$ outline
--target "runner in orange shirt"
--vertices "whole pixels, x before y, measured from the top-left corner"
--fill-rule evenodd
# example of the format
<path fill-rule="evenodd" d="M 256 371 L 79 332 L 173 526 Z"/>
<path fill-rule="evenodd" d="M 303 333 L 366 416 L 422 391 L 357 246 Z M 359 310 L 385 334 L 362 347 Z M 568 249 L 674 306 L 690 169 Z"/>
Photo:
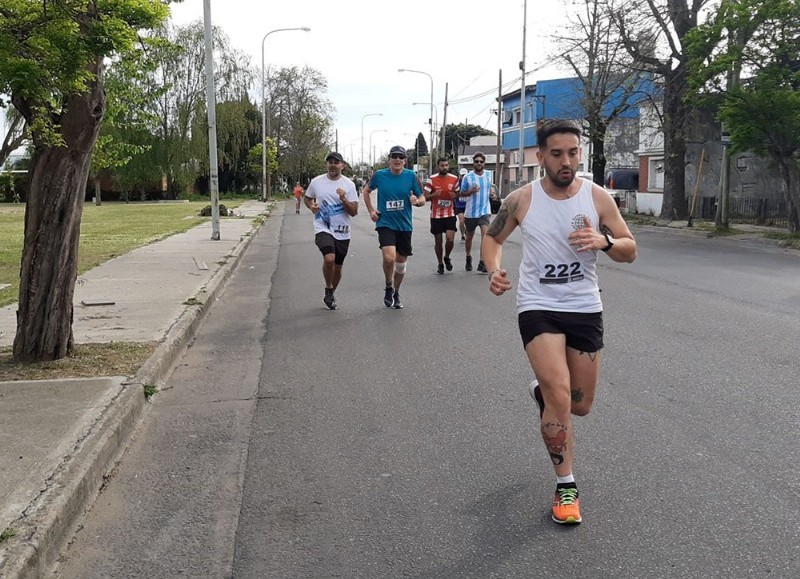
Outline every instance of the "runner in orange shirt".
<path fill-rule="evenodd" d="M 300 209 L 301 201 L 304 195 L 304 190 L 298 181 L 295 186 L 293 191 L 295 198 L 295 204 L 296 214 L 300 214 Z"/>
<path fill-rule="evenodd" d="M 432 176 L 427 179 L 423 189 L 426 200 L 431 203 L 431 232 L 434 236 L 435 242 L 434 248 L 438 263 L 437 272 L 440 275 L 444 274 L 445 268 L 451 272 L 453 268 L 450 257 L 454 244 L 455 234 L 457 229 L 454 208 L 458 178 L 449 172 L 449 160 L 445 158 L 439 158 L 437 162 L 438 174 Z M 445 237 L 444 248 L 442 240 L 443 233 Z"/>

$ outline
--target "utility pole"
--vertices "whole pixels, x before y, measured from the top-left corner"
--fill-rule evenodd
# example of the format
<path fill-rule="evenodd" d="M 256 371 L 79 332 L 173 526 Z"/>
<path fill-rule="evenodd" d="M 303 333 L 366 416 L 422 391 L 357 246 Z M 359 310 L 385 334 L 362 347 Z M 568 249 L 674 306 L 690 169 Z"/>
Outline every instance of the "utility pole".
<path fill-rule="evenodd" d="M 499 74 L 497 108 L 497 136 L 496 151 L 495 174 L 495 185 L 497 189 L 498 195 L 501 193 L 501 177 L 502 171 L 501 160 L 502 118 L 502 69 L 500 69 Z"/>
<path fill-rule="evenodd" d="M 715 219 L 715 228 L 729 229 L 730 176 L 731 172 L 730 139 L 725 133 L 724 124 L 721 138 L 723 149 L 721 168 L 720 192 Z M 735 91 L 740 84 L 741 66 L 737 61 L 729 69 L 727 77 L 727 91 L 730 93 Z M 735 43 L 739 49 L 743 49 L 745 34 L 736 31 L 734 39 L 729 39 L 729 43 Z"/>
<path fill-rule="evenodd" d="M 520 105 L 520 120 L 518 162 L 517 183 L 522 184 L 522 174 L 524 162 L 524 136 L 525 114 L 525 104 L 526 74 L 525 70 L 526 62 L 526 32 L 527 10 L 527 0 L 524 1 L 523 26 L 522 59 L 520 62 L 521 78 Z"/>

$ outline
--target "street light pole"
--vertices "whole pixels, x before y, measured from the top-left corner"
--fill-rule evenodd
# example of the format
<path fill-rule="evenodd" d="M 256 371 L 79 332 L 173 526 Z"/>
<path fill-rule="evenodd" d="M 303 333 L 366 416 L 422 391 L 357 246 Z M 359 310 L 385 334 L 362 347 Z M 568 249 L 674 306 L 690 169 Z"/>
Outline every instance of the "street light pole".
<path fill-rule="evenodd" d="M 268 181 L 266 158 L 266 138 L 270 132 L 267 126 L 268 116 L 266 112 L 265 81 L 265 41 L 270 34 L 283 31 L 300 31 L 309 32 L 311 28 L 305 27 L 294 27 L 292 28 L 282 28 L 269 31 L 263 36 L 261 44 L 261 84 L 262 116 L 262 201 L 266 202 L 268 198 L 268 193 L 271 184 Z"/>
<path fill-rule="evenodd" d="M 430 80 L 431 85 L 430 102 L 430 142 L 428 147 L 429 157 L 429 176 L 433 174 L 433 131 L 434 109 L 433 95 L 434 93 L 434 84 L 432 76 L 427 72 L 409 69 L 400 68 L 397 72 L 408 72 L 426 75 Z"/>
<path fill-rule="evenodd" d="M 364 118 L 371 116 L 383 116 L 383 113 L 367 113 L 362 116 L 361 121 L 361 145 L 360 164 L 363 164 L 364 160 Z"/>
<path fill-rule="evenodd" d="M 206 85 L 206 94 L 208 125 L 209 149 L 209 190 L 211 202 L 212 232 L 211 240 L 216 241 L 220 240 L 220 223 L 219 204 L 217 143 L 216 134 L 216 109 L 213 58 L 213 48 L 210 0 L 204 0 L 204 30 Z"/>

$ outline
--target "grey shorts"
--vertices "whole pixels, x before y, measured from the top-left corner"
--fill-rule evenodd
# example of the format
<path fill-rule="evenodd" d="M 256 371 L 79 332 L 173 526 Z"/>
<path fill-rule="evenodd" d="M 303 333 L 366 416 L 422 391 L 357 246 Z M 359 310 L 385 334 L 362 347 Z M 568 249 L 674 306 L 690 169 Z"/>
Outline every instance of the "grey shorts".
<path fill-rule="evenodd" d="M 489 226 L 490 222 L 490 214 L 486 214 L 481 216 L 477 218 L 473 218 L 465 217 L 465 227 L 467 232 L 471 233 L 475 231 L 475 229 L 481 226 Z"/>

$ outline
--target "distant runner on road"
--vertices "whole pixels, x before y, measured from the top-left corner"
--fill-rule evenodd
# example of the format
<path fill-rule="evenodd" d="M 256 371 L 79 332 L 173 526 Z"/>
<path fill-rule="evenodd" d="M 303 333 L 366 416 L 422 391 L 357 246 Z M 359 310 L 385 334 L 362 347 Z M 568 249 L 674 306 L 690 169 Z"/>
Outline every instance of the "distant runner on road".
<path fill-rule="evenodd" d="M 305 194 L 305 204 L 314 214 L 315 243 L 324 257 L 322 271 L 325 283 L 324 304 L 331 310 L 338 308 L 334 293 L 341 280 L 343 263 L 348 253 L 350 238 L 350 218 L 358 214 L 358 198 L 354 183 L 342 174 L 344 164 L 343 157 L 337 152 L 330 152 L 326 158 L 327 172 L 312 179 Z"/>
<path fill-rule="evenodd" d="M 385 279 L 384 296 L 383 300 L 386 307 L 402 309 L 403 304 L 400 298 L 399 290 L 406 272 L 408 258 L 412 255 L 411 241 L 413 228 L 412 215 L 412 206 L 421 207 L 426 203 L 416 173 L 405 168 L 406 150 L 401 146 L 394 146 L 390 149 L 389 160 L 389 167 L 375 172 L 363 189 L 363 198 L 371 219 L 375 222 L 382 254 L 382 267 Z M 376 204 L 374 206 L 371 197 L 372 190 L 377 190 Z"/>
<path fill-rule="evenodd" d="M 431 225 L 430 230 L 434 237 L 434 249 L 438 264 L 436 272 L 440 275 L 444 274 L 445 268 L 451 272 L 453 268 L 450 256 L 453 249 L 456 229 L 456 219 L 454 211 L 454 202 L 457 195 L 455 191 L 459 179 L 449 172 L 449 160 L 445 158 L 439 158 L 437 162 L 438 174 L 427 179 L 423 188 L 426 200 L 431 203 Z M 443 246 L 443 234 L 446 238 Z"/>

